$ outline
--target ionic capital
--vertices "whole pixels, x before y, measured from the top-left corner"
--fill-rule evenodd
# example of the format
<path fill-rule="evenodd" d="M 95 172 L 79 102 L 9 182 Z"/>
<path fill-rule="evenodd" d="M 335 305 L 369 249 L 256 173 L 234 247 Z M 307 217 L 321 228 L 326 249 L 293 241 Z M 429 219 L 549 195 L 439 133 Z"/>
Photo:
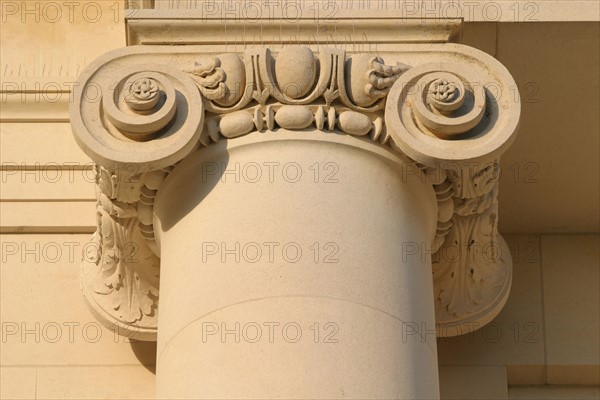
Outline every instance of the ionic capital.
<path fill-rule="evenodd" d="M 97 230 L 94 236 L 99 251 L 82 264 L 82 285 L 87 301 L 100 320 L 135 334 L 136 338 L 152 340 L 156 332 L 159 294 L 160 245 L 155 241 L 153 204 L 164 179 L 176 165 L 194 151 L 220 141 L 266 132 L 316 130 L 344 135 L 397 152 L 434 189 L 438 202 L 437 231 L 430 243 L 420 244 L 432 257 L 438 335 L 455 335 L 492 319 L 504 305 L 510 286 L 512 262 L 506 245 L 497 231 L 499 158 L 513 140 L 518 126 L 520 106 L 514 81 L 504 67 L 493 58 L 471 48 L 454 44 L 414 44 L 394 46 L 394 50 L 375 53 L 352 53 L 340 48 L 291 46 L 272 50 L 262 47 L 219 55 L 200 46 L 134 46 L 108 53 L 87 67 L 80 77 L 71 108 L 72 130 L 81 148 L 97 163 Z M 454 323 L 467 329 L 447 329 Z"/>

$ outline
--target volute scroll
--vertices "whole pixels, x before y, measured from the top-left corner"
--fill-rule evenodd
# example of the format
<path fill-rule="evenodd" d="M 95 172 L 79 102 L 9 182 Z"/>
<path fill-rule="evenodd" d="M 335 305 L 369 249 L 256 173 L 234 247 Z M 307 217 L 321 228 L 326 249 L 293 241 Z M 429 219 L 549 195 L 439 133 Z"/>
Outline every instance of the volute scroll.
<path fill-rule="evenodd" d="M 116 68 L 108 73 L 101 74 L 91 68 L 83 73 L 74 92 L 74 101 L 70 107 L 72 128 L 76 140 L 84 152 L 99 164 L 113 170 L 121 168 L 133 168 L 139 173 L 165 168 L 183 158 L 196 146 L 204 122 L 204 102 L 194 83 L 188 75 L 177 69 L 166 65 L 154 64 L 142 64 Z"/>
<path fill-rule="evenodd" d="M 80 85 L 76 86 L 70 112 L 73 132 L 79 145 L 97 164 L 95 168 L 97 205 L 96 209 L 97 229 L 86 249 L 81 268 L 81 287 L 91 312 L 108 328 L 120 334 L 139 340 L 156 340 L 159 290 L 159 250 L 156 246 L 152 224 L 152 206 L 158 187 L 172 166 L 196 148 L 204 122 L 203 100 L 194 83 L 184 72 L 166 65 L 150 64 L 139 64 L 115 68 L 108 73 L 99 73 L 92 64 L 80 77 Z"/>
<path fill-rule="evenodd" d="M 518 128 L 520 109 L 519 95 L 514 93 L 515 83 L 504 67 L 491 57 L 481 54 L 477 61 L 468 63 L 440 62 L 418 65 L 402 75 L 392 88 L 387 99 L 385 119 L 392 145 L 418 163 L 432 182 L 438 201 L 438 229 L 431 249 L 436 312 L 437 336 L 454 336 L 467 333 L 479 328 L 493 319 L 500 311 L 507 300 L 512 278 L 512 260 L 507 245 L 498 233 L 498 184 L 500 173 L 499 158 L 515 138 Z"/>

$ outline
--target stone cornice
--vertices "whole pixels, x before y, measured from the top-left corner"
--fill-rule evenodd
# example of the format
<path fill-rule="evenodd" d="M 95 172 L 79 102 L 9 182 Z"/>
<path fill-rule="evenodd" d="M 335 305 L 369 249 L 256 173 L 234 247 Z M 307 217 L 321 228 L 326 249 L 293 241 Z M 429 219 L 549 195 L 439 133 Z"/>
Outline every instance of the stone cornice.
<path fill-rule="evenodd" d="M 437 0 L 422 0 L 418 2 L 411 0 L 271 0 L 268 7 L 261 7 L 262 0 L 247 0 L 231 3 L 227 0 L 213 0 L 204 4 L 199 0 L 128 0 L 129 16 L 134 19 L 136 15 L 147 16 L 147 12 L 159 11 L 170 17 L 183 16 L 188 19 L 191 12 L 206 18 L 237 19 L 245 18 L 252 19 L 259 15 L 264 19 L 270 18 L 289 19 L 295 17 L 296 6 L 302 7 L 307 11 L 302 14 L 308 19 L 318 17 L 320 21 L 338 19 L 356 19 L 356 16 L 377 18 L 384 14 L 388 17 L 401 20 L 438 21 L 454 19 L 466 22 L 503 23 L 530 22 L 528 23 L 600 21 L 599 3 L 585 0 L 565 0 L 526 2 L 501 1 L 490 4 L 472 2 L 468 0 L 459 0 L 444 2 Z M 289 11 L 282 12 L 282 7 L 288 7 Z"/>
<path fill-rule="evenodd" d="M 114 51 L 95 61 L 80 76 L 71 107 L 72 128 L 79 145 L 98 165 L 98 229 L 94 237 L 99 251 L 82 264 L 82 286 L 90 307 L 106 324 L 117 325 L 141 339 L 152 339 L 156 328 L 160 250 L 154 240 L 153 203 L 162 182 L 174 165 L 200 146 L 257 132 L 285 130 L 317 130 L 341 132 L 396 151 L 434 187 L 438 202 L 438 229 L 433 243 L 421 244 L 432 254 L 438 334 L 444 336 L 469 332 L 494 317 L 505 303 L 510 285 L 512 263 L 506 245 L 497 232 L 498 158 L 514 138 L 518 125 L 520 106 L 515 84 L 505 68 L 490 56 L 465 46 L 450 44 L 402 45 L 376 53 L 351 53 L 339 48 L 319 47 L 317 52 L 305 47 L 292 46 L 273 52 L 263 47 L 250 48 L 242 52 L 221 54 L 208 46 L 138 46 Z"/>
<path fill-rule="evenodd" d="M 256 18 L 241 18 L 247 14 L 238 9 L 237 16 L 235 9 L 224 14 L 200 9 L 190 10 L 166 9 L 129 9 L 126 16 L 127 40 L 128 45 L 144 44 L 149 45 L 183 44 L 190 45 L 226 45 L 240 49 L 254 45 L 269 46 L 273 48 L 288 45 L 325 45 L 345 48 L 351 51 L 375 51 L 376 43 L 440 43 L 452 41 L 458 37 L 462 21 L 460 18 L 435 19 L 407 18 L 401 14 L 392 12 L 389 16 L 382 16 L 380 12 L 365 10 L 361 13 L 361 18 L 357 18 L 354 10 L 336 10 L 334 20 L 327 17 L 332 11 L 322 10 L 318 15 L 306 9 L 296 10 L 290 15 L 278 8 L 272 10 L 263 8 L 258 11 L 251 10 L 261 16 Z"/>

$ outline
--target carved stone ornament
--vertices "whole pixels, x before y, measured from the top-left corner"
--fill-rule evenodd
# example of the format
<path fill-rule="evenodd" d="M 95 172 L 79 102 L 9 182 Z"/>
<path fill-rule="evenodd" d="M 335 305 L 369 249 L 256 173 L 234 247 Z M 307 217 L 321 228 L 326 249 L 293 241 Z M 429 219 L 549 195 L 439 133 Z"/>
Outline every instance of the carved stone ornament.
<path fill-rule="evenodd" d="M 104 323 L 138 339 L 155 340 L 158 313 L 160 248 L 154 239 L 153 204 L 162 182 L 172 168 L 194 150 L 222 140 L 269 131 L 314 129 L 339 132 L 398 151 L 434 188 L 438 203 L 437 233 L 431 245 L 438 335 L 449 336 L 473 330 L 492 319 L 504 305 L 510 288 L 512 263 L 507 246 L 497 231 L 499 157 L 513 141 L 518 126 L 520 106 L 513 79 L 502 65 L 488 55 L 465 46 L 453 44 L 394 45 L 393 51 L 379 50 L 378 54 L 350 53 L 338 48 L 289 46 L 275 51 L 260 47 L 237 53 L 218 54 L 200 46 L 135 46 L 110 52 L 87 67 L 78 80 L 70 110 L 74 136 L 83 150 L 97 163 L 97 230 L 92 239 L 97 244 L 95 253 L 86 255 L 81 272 L 83 292 L 92 310 Z"/>

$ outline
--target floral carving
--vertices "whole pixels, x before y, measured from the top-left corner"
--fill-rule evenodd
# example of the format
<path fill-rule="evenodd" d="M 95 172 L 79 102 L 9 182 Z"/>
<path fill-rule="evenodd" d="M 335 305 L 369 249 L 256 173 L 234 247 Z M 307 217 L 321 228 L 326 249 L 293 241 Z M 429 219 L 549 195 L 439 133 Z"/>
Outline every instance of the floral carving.
<path fill-rule="evenodd" d="M 438 79 L 433 81 L 429 89 L 429 92 L 432 96 L 435 101 L 447 103 L 452 101 L 458 94 L 458 90 L 457 85 L 453 82 L 446 79 Z"/>
<path fill-rule="evenodd" d="M 153 108 L 158 103 L 159 97 L 159 87 L 157 82 L 153 79 L 148 77 L 144 77 L 136 80 L 131 85 L 129 91 L 129 95 L 124 99 L 129 107 L 134 110 L 141 111 L 147 110 Z"/>
<path fill-rule="evenodd" d="M 134 82 L 132 86 L 130 91 L 137 99 L 144 100 L 156 97 L 158 90 L 158 86 L 156 82 L 151 78 L 142 78 Z"/>
<path fill-rule="evenodd" d="M 451 221 L 451 225 L 443 244 L 433 258 L 433 272 L 439 304 L 454 318 L 460 318 L 479 312 L 490 292 L 504 284 L 507 277 L 506 260 L 507 253 L 498 241 L 497 222 L 497 200 L 499 165 L 497 161 L 480 168 L 451 169 L 447 171 L 448 182 L 452 187 L 454 206 L 454 214 Z"/>
<path fill-rule="evenodd" d="M 138 226 L 138 212 L 137 208 L 142 178 L 138 175 L 127 177 L 97 165 L 96 170 L 97 198 L 97 229 L 92 239 L 93 247 L 96 251 L 86 254 L 82 267 L 82 283 L 85 295 L 90 303 L 95 305 L 96 311 L 107 325 L 129 332 L 132 337 L 145 337 L 156 323 L 158 300 L 159 259 L 144 242 Z M 126 180 L 133 180 L 131 185 L 126 184 Z M 124 187 L 129 187 L 126 191 L 118 190 Z M 133 198 L 137 193 L 138 199 Z"/>

